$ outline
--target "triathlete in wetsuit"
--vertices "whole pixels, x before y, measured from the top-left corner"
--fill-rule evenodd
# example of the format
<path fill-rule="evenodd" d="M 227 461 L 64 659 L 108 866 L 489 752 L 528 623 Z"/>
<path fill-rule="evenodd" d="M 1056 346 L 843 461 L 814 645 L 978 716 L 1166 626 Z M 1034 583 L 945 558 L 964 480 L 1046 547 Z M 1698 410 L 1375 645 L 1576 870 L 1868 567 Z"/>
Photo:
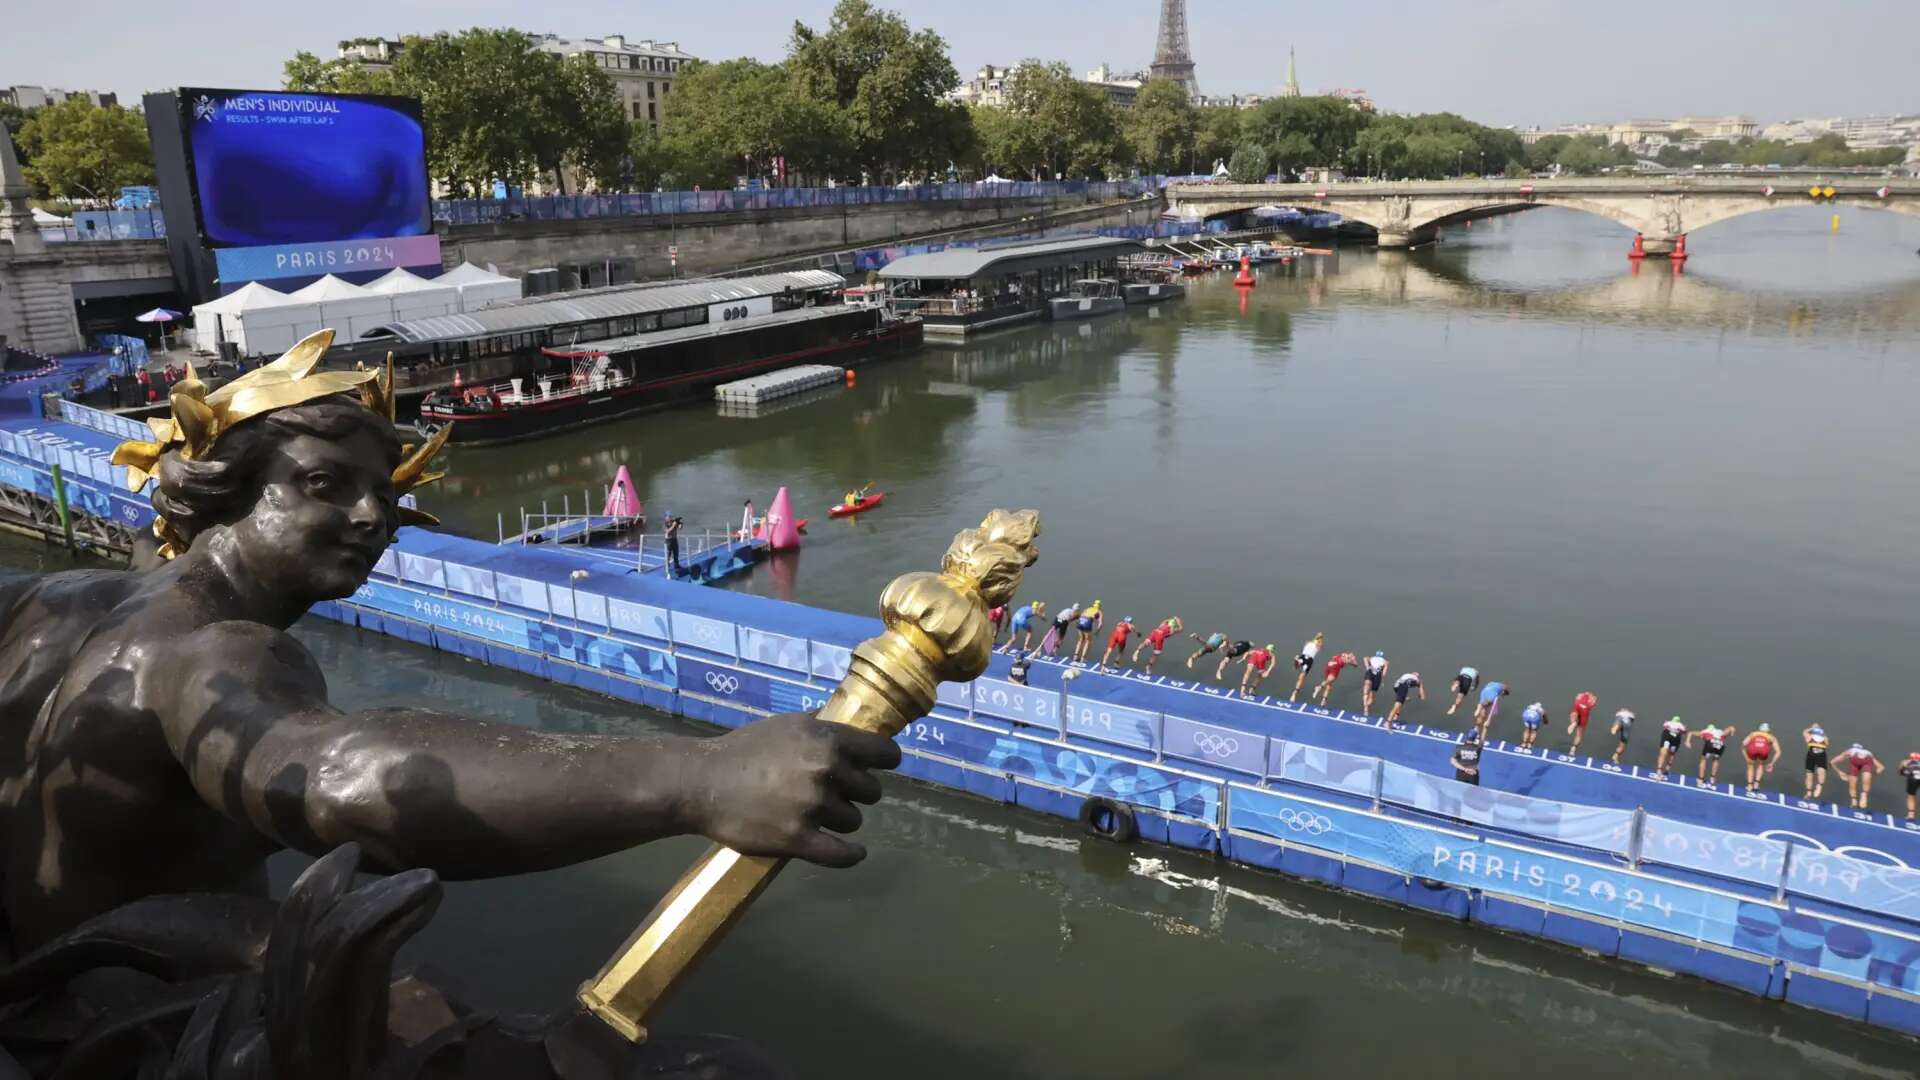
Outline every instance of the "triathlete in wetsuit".
<path fill-rule="evenodd" d="M 994 631 L 994 648 L 999 649 L 999 638 L 1005 631 L 1009 613 L 1005 605 L 989 608 L 987 614 Z"/>
<path fill-rule="evenodd" d="M 1374 655 L 1366 659 L 1362 676 L 1363 680 L 1363 715 L 1370 715 L 1374 699 L 1389 668 L 1389 663 L 1383 651 L 1377 651 Z"/>
<path fill-rule="evenodd" d="M 1733 725 L 1722 727 L 1710 725 L 1700 731 L 1702 746 L 1698 778 L 1700 784 L 1717 783 L 1717 776 L 1724 751 L 1728 742 L 1737 732 Z"/>
<path fill-rule="evenodd" d="M 1479 686 L 1480 674 L 1475 667 L 1462 667 L 1453 680 L 1454 701 L 1447 711 L 1447 715 L 1453 715 L 1470 694 Z"/>
<path fill-rule="evenodd" d="M 1227 643 L 1227 636 L 1220 632 L 1214 632 L 1203 640 L 1196 634 L 1188 635 L 1195 640 L 1201 642 L 1200 646 L 1189 658 L 1186 665 L 1189 669 L 1193 669 L 1196 660 L 1217 651 Z"/>
<path fill-rule="evenodd" d="M 1232 661 L 1248 653 L 1253 647 L 1252 642 L 1245 640 L 1236 640 L 1226 647 L 1222 659 L 1216 669 L 1216 681 L 1223 679 L 1225 670 Z"/>
<path fill-rule="evenodd" d="M 1597 703 L 1597 697 L 1590 692 L 1582 692 L 1574 697 L 1569 716 L 1569 723 L 1567 732 L 1571 737 L 1570 753 L 1578 753 L 1592 710 Z"/>
<path fill-rule="evenodd" d="M 1099 667 L 1105 668 L 1116 651 L 1124 657 L 1129 638 L 1137 630 L 1130 615 L 1122 618 L 1109 635 L 1108 642 Z"/>
<path fill-rule="evenodd" d="M 1080 614 L 1075 623 L 1078 635 L 1074 650 L 1074 660 L 1085 663 L 1090 651 L 1091 645 L 1104 620 L 1100 599 L 1096 601 Z"/>
<path fill-rule="evenodd" d="M 1538 701 L 1527 706 L 1522 713 L 1523 733 L 1520 749 L 1530 750 L 1537 739 L 1539 731 L 1547 718 L 1547 713 L 1543 704 Z"/>
<path fill-rule="evenodd" d="M 1417 690 L 1422 701 L 1427 700 L 1420 675 L 1416 672 L 1406 672 L 1396 679 L 1393 685 L 1395 701 L 1386 718 L 1386 727 L 1390 732 L 1399 717 L 1410 693 Z"/>
<path fill-rule="evenodd" d="M 1629 741 L 1631 729 L 1636 717 L 1631 710 L 1623 708 L 1616 712 L 1610 732 L 1617 737 L 1617 745 L 1611 759 L 1614 764 L 1618 765 Z"/>
<path fill-rule="evenodd" d="M 1656 761 L 1656 776 L 1664 779 L 1679 751 L 1685 745 L 1690 745 L 1692 736 L 1681 717 L 1675 716 L 1662 725 L 1660 733 L 1661 740 Z"/>
<path fill-rule="evenodd" d="M 1239 692 L 1242 697 L 1250 697 L 1277 663 L 1277 650 L 1270 644 L 1263 648 L 1253 650 L 1246 656 L 1246 664 Z"/>
<path fill-rule="evenodd" d="M 1302 688 L 1318 654 L 1324 646 L 1324 634 L 1318 632 L 1303 645 L 1293 662 L 1298 674 L 1295 686 L 1289 700 L 1296 701 L 1298 694 Z"/>
<path fill-rule="evenodd" d="M 1043 637 L 1040 650 L 1048 657 L 1056 656 L 1064 642 L 1066 633 L 1079 614 L 1079 607 L 1077 603 L 1069 603 L 1069 605 L 1057 613 L 1049 630 Z"/>
<path fill-rule="evenodd" d="M 1323 679 L 1310 694 L 1310 701 L 1325 705 L 1330 704 L 1331 689 L 1345 668 L 1358 662 L 1357 657 L 1352 652 L 1343 652 L 1332 655 L 1325 663 Z"/>
<path fill-rule="evenodd" d="M 1478 785 L 1480 766 L 1483 753 L 1483 745 L 1475 731 L 1470 730 L 1463 735 L 1451 758 L 1451 763 L 1456 770 L 1456 779 L 1465 783 Z"/>
<path fill-rule="evenodd" d="M 1805 781 L 1804 796 L 1810 800 L 1821 798 L 1829 766 L 1829 739 L 1821 725 L 1815 723 L 1803 730 L 1803 740 L 1807 747 L 1805 762 Z"/>
<path fill-rule="evenodd" d="M 1145 639 L 1133 654 L 1133 662 L 1137 663 L 1142 652 L 1151 647 L 1152 651 L 1142 671 L 1150 674 L 1154 664 L 1162 653 L 1166 642 L 1172 635 L 1181 631 L 1183 626 L 1178 616 L 1172 616 L 1160 624 L 1152 631 L 1147 634 Z"/>
<path fill-rule="evenodd" d="M 1912 752 L 1900 765 L 1899 772 L 1906 780 L 1906 820 L 1915 822 L 1917 804 L 1920 800 L 1920 752 Z"/>
<path fill-rule="evenodd" d="M 1481 691 L 1474 715 L 1474 723 L 1480 739 L 1484 742 L 1500 705 L 1501 699 L 1510 694 L 1510 689 L 1503 683 L 1495 681 L 1487 683 Z"/>
<path fill-rule="evenodd" d="M 1846 772 L 1850 793 L 1850 804 L 1854 809 L 1863 810 L 1867 808 L 1873 776 L 1884 771 L 1884 766 L 1870 750 L 1857 742 L 1841 755 L 1840 762 Z"/>
<path fill-rule="evenodd" d="M 1770 733 L 1770 724 L 1762 723 L 1757 731 L 1747 737 L 1743 744 L 1747 768 L 1746 793 L 1751 794 L 1756 793 L 1764 774 L 1771 772 L 1780 750 L 1777 738 Z"/>
<path fill-rule="evenodd" d="M 1012 617 L 1009 638 L 1005 647 L 1009 651 L 1015 651 L 1015 638 L 1020 638 L 1019 652 L 1031 649 L 1031 639 L 1036 619 L 1044 618 L 1045 606 L 1044 602 L 1035 602 L 1016 609 Z"/>

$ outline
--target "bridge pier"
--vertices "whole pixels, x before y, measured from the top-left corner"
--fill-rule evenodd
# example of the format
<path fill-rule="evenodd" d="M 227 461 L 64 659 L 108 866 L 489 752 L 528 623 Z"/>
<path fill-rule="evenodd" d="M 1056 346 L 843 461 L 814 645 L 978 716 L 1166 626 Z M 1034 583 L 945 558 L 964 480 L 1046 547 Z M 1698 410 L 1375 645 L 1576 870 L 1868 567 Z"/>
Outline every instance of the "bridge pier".
<path fill-rule="evenodd" d="M 1667 258 L 1673 254 L 1678 240 L 1677 236 L 1659 236 L 1643 234 L 1641 251 L 1645 256 L 1653 258 Z"/>
<path fill-rule="evenodd" d="M 1416 243 L 1414 232 L 1410 231 L 1392 231 L 1383 229 L 1378 231 L 1377 246 L 1382 249 L 1409 249 Z"/>

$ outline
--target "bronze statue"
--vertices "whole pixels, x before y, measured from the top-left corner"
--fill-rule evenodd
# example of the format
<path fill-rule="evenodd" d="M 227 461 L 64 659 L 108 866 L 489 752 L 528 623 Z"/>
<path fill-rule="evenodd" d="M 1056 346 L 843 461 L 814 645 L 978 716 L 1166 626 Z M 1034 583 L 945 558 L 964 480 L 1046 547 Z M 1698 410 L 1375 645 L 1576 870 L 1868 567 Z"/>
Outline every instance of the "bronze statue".
<path fill-rule="evenodd" d="M 246 1033 L 286 1029 L 319 999 L 386 971 L 392 948 L 430 915 L 439 877 L 511 875 L 574 863 L 671 835 L 699 833 L 747 855 L 849 867 L 865 855 L 849 834 L 882 791 L 873 771 L 895 767 L 901 753 L 889 736 L 803 715 L 775 716 L 714 739 L 561 736 L 412 706 L 345 713 L 329 705 L 326 681 L 311 655 L 285 630 L 316 601 L 351 595 L 408 519 L 398 496 L 437 477 L 425 472 L 442 439 L 403 448 L 392 423 L 391 371 L 314 371 L 332 336 L 325 331 L 211 394 L 191 376 L 173 389 L 171 419 L 152 422 L 154 441 L 124 445 L 115 457 L 140 482 L 156 476 L 156 565 L 142 571 L 89 570 L 0 579 L 0 874 L 0 907 L 14 968 L 0 978 L 0 1043 L 13 1050 L 24 1010 L 53 991 L 80 1001 L 91 1024 L 121 1024 L 135 1044 L 192 1035 L 203 1064 L 199 1076 L 276 1076 Z M 530 1034 L 506 1035 L 418 987 L 387 1002 L 362 1001 L 351 1009 L 390 1011 L 424 1030 L 389 1029 L 385 1016 L 350 1016 L 352 1071 L 304 1075 L 407 1075 L 622 1076 L 648 1055 L 608 1051 L 599 1025 L 572 1011 Z M 444 1055 L 406 1064 L 392 1048 L 420 1049 L 412 1037 L 451 1044 L 490 1039 L 542 1044 L 551 1072 L 452 1071 Z M 369 899 L 347 891 L 338 865 L 324 860 L 279 908 L 267 901 L 263 860 L 285 847 L 392 874 Z M 144 973 L 141 993 L 85 975 L 83 959 L 104 954 Z M 683 1064 L 699 1059 L 751 1073 L 765 1065 L 750 1053 L 654 1046 Z"/>

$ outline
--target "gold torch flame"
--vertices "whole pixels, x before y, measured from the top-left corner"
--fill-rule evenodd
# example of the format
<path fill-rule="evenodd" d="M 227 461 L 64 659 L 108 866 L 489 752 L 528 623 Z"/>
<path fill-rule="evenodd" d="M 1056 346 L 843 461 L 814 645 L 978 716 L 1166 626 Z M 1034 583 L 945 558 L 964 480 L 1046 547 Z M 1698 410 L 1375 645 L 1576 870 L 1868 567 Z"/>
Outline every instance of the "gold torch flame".
<path fill-rule="evenodd" d="M 1025 568 L 1037 560 L 1038 512 L 994 510 L 979 527 L 958 533 L 943 559 L 941 572 L 916 572 L 897 577 L 881 595 L 880 608 L 886 631 L 854 648 L 848 672 L 818 714 L 819 718 L 891 737 L 931 710 L 940 681 L 970 681 L 985 672 L 993 646 L 993 629 L 985 610 L 1011 602 Z M 581 1004 L 631 1041 L 644 1040 L 647 1020 L 673 986 L 712 948 L 786 863 L 784 859 L 749 856 L 716 845 L 662 898 L 614 958 L 578 992 Z"/>

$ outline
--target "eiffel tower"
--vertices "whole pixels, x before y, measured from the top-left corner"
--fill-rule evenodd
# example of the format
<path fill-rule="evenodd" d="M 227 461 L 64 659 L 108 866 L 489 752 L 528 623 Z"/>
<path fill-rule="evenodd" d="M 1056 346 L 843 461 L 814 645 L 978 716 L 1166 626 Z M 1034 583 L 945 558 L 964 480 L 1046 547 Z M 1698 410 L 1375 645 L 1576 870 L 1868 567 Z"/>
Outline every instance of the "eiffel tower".
<path fill-rule="evenodd" d="M 1190 54 L 1185 0 L 1161 0 L 1161 10 L 1156 50 L 1149 70 L 1152 77 L 1169 79 L 1181 85 L 1190 96 L 1197 96 L 1198 90 L 1195 78 L 1195 64 Z"/>

